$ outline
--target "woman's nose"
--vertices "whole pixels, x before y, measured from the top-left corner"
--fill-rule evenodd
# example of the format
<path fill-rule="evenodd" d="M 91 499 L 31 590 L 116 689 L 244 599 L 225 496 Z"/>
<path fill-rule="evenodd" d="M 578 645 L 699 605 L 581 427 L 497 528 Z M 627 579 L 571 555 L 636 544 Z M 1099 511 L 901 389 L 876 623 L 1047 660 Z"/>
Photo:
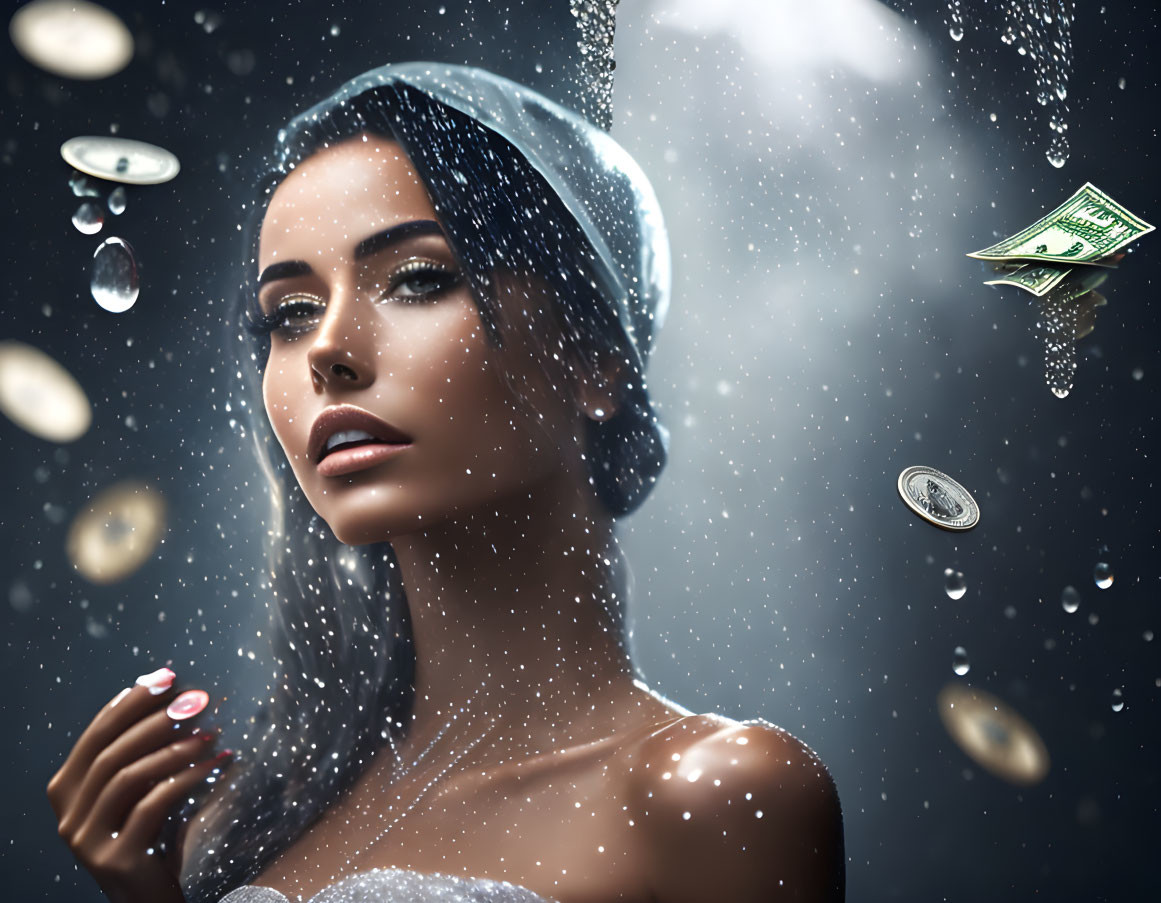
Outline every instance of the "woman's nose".
<path fill-rule="evenodd" d="M 348 301 L 345 305 L 332 302 L 317 329 L 307 355 L 312 381 L 317 389 L 362 389 L 374 382 L 374 332 L 365 324 L 359 324 L 357 314 L 349 310 L 352 305 Z M 345 316 L 340 307 L 348 308 Z"/>

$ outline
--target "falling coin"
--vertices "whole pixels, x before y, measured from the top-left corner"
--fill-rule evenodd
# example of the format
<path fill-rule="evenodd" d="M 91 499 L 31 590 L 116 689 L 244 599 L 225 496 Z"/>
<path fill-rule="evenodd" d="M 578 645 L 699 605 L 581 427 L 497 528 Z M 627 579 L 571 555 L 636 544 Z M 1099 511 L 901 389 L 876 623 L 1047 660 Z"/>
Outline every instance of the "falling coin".
<path fill-rule="evenodd" d="M 138 569 L 152 554 L 164 530 L 165 506 L 163 497 L 155 490 L 140 482 L 127 480 L 112 485 L 97 495 L 73 521 L 67 537 L 67 553 L 77 571 L 94 583 L 107 584 L 122 580 Z"/>
<path fill-rule="evenodd" d="M 169 151 L 148 143 L 131 139 L 107 136 L 78 136 L 63 142 L 60 151 L 65 161 L 81 172 L 109 181 L 133 184 L 157 184 L 172 180 L 181 168 L 177 157 Z"/>
<path fill-rule="evenodd" d="M 922 518 L 939 527 L 959 531 L 971 529 L 978 524 L 980 516 L 979 507 L 969 492 L 957 482 L 934 468 L 922 466 L 912 466 L 903 470 L 898 479 L 898 490 L 905 503 Z"/>
<path fill-rule="evenodd" d="M 65 368 L 48 355 L 33 346 L 14 340 L 0 341 L 0 410 L 17 425 L 39 438 L 61 443 L 74 441 L 87 431 L 92 419 L 90 402 L 81 386 Z"/>
<path fill-rule="evenodd" d="M 964 753 L 994 775 L 1013 784 L 1028 785 L 1038 783 L 1047 775 L 1050 763 L 1046 746 L 1034 728 L 1001 700 L 983 691 L 953 683 L 944 687 L 937 697 L 938 713 L 948 733 Z"/>
<path fill-rule="evenodd" d="M 101 79 L 117 73 L 131 61 L 134 47 L 132 35 L 120 18 L 105 8 L 85 0 L 35 0 L 20 8 L 11 18 L 9 28 L 11 40 L 22 56 L 35 65 L 58 76 L 79 79 Z"/>

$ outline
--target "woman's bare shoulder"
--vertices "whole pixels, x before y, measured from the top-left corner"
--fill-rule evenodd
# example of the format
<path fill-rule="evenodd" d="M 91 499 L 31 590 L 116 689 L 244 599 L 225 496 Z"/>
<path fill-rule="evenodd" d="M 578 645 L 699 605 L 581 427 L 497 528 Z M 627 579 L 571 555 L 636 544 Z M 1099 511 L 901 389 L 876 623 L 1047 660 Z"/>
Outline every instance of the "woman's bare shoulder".
<path fill-rule="evenodd" d="M 643 834 L 645 854 L 649 858 L 652 889 L 659 903 L 718 898 L 740 901 L 769 899 L 776 890 L 802 900 L 842 900 L 844 882 L 844 860 L 841 810 L 835 783 L 816 752 L 787 731 L 761 719 L 739 721 L 716 714 L 694 714 L 675 719 L 647 735 L 635 748 L 624 789 L 629 812 Z"/>

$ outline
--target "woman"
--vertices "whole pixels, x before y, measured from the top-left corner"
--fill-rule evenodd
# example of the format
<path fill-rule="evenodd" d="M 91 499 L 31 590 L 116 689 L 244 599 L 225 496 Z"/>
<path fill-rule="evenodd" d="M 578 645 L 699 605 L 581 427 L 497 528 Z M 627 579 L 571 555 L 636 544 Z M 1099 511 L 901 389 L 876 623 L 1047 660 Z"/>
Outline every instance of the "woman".
<path fill-rule="evenodd" d="M 644 366 L 668 305 L 668 244 L 656 198 L 640 169 L 608 135 L 526 87 L 472 67 L 410 62 L 366 72 L 285 127 L 249 220 L 244 310 L 249 346 L 242 368 L 259 381 L 264 411 L 253 423 L 260 456 L 279 445 L 268 467 L 274 512 L 270 575 L 276 667 L 263 704 L 242 738 L 252 746 L 228 764 L 204 752 L 215 731 L 191 729 L 210 698 L 200 689 L 178 695 L 172 671 L 147 675 L 100 711 L 48 788 L 64 837 L 112 900 L 122 901 L 371 900 L 741 901 L 842 899 L 844 879 L 841 814 L 833 781 L 809 748 L 773 725 L 692 713 L 648 689 L 633 671 L 622 607 L 629 586 L 613 523 L 643 502 L 665 462 L 668 442 L 645 390 Z M 179 835 L 165 829 L 167 812 L 197 792 Z"/>

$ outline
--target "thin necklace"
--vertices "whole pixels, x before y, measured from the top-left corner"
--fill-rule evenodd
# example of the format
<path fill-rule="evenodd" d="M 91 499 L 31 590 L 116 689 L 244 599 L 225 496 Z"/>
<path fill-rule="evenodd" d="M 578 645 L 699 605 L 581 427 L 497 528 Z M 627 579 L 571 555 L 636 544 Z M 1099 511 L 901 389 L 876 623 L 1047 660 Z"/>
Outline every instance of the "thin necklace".
<path fill-rule="evenodd" d="M 411 802 L 400 812 L 374 837 L 366 844 L 352 854 L 346 857 L 346 864 L 350 865 L 354 859 L 360 856 L 377 843 L 420 803 L 431 788 L 443 778 L 464 756 L 478 745 L 491 731 L 495 725 L 497 716 L 493 715 L 484 731 L 460 750 L 444 768 L 423 786 Z M 482 683 L 469 698 L 463 707 L 448 720 L 411 764 L 399 772 L 399 754 L 393 738 L 388 732 L 388 741 L 397 759 L 392 774 L 391 784 L 400 776 L 413 769 L 425 758 L 460 715 L 466 712 L 483 687 Z M 340 876 L 333 874 L 327 879 L 333 882 L 339 880 Z M 380 818 L 386 817 L 380 813 Z"/>

